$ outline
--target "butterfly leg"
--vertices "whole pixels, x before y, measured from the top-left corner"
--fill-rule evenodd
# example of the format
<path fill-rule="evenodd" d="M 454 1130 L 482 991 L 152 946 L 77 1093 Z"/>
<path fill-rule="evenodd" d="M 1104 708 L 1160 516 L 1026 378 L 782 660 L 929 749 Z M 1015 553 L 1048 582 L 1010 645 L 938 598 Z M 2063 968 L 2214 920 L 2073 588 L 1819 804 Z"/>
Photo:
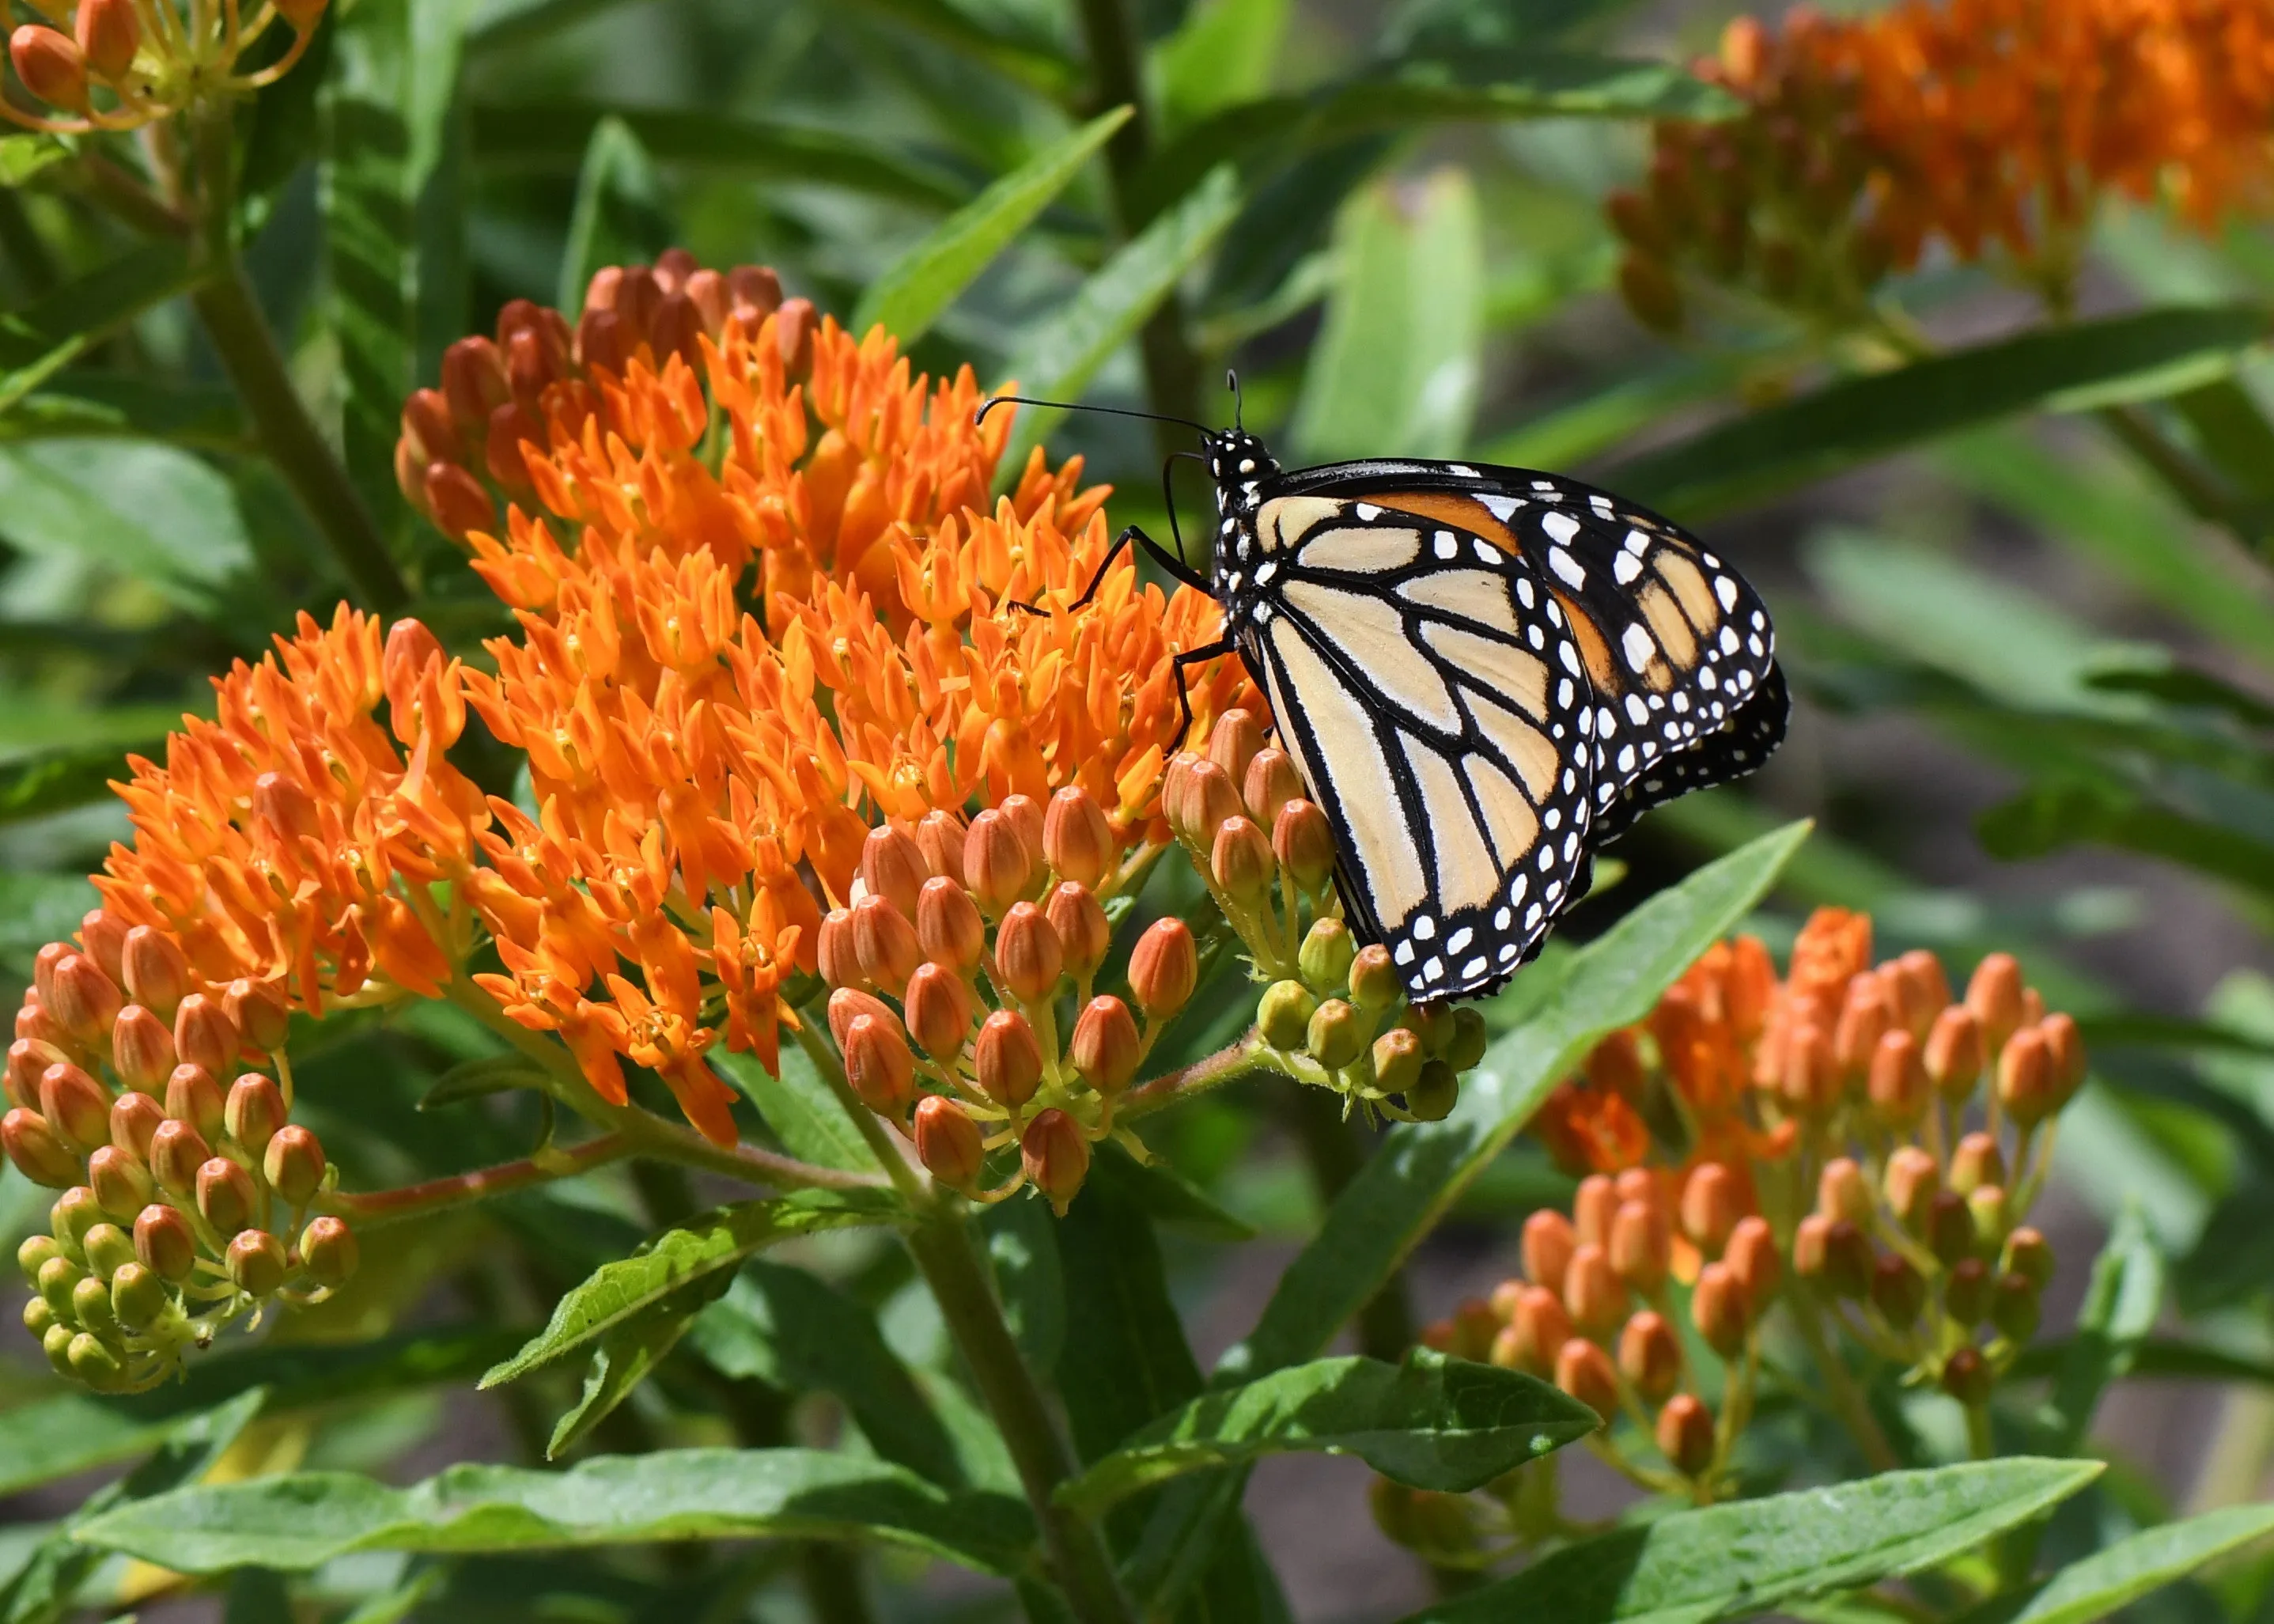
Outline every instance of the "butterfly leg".
<path fill-rule="evenodd" d="M 1228 638 L 1177 654 L 1172 661 L 1177 684 L 1181 719 L 1178 729 L 1163 752 L 1172 756 L 1181 746 L 1193 724 L 1193 720 L 1186 678 L 1186 667 L 1218 658 L 1235 651 L 1235 645 Z"/>
<path fill-rule="evenodd" d="M 1067 612 L 1080 611 L 1093 601 L 1112 563 L 1133 541 L 1140 546 L 1178 581 L 1202 592 L 1209 591 L 1209 582 L 1146 534 L 1139 526 L 1131 525 L 1120 532 L 1079 598 L 1068 607 Z M 1031 601 L 1008 601 L 1005 606 L 1030 615 L 1044 616 L 1051 612 Z"/>

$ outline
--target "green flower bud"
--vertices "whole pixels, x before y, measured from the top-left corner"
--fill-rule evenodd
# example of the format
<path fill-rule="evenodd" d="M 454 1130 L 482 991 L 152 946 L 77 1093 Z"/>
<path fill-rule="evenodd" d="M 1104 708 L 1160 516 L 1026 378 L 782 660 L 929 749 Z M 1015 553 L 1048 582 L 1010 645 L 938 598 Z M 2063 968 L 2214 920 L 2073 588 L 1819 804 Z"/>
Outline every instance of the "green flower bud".
<path fill-rule="evenodd" d="M 96 1224 L 105 1221 L 106 1215 L 90 1188 L 83 1185 L 68 1190 L 51 1207 L 51 1230 L 65 1254 L 76 1259 L 83 1257 L 83 1238 Z"/>
<path fill-rule="evenodd" d="M 1404 1091 L 1405 1109 L 1417 1119 L 1428 1122 L 1441 1121 L 1449 1116 L 1457 1102 L 1459 1088 L 1458 1075 L 1449 1062 L 1441 1058 L 1429 1060 L 1423 1064 L 1418 1080 Z"/>
<path fill-rule="evenodd" d="M 1994 1255 L 2003 1240 L 2009 1224 L 2008 1197 L 2005 1190 L 1994 1183 L 1977 1186 L 1967 1197 L 1968 1209 L 1976 1232 L 1977 1248 L 1984 1253 Z"/>
<path fill-rule="evenodd" d="M 105 1337 L 115 1337 L 122 1333 L 113 1310 L 109 1286 L 102 1280 L 90 1275 L 80 1279 L 72 1290 L 72 1307 L 77 1322 L 86 1330 Z"/>
<path fill-rule="evenodd" d="M 2041 1318 L 2041 1294 L 2037 1285 L 2019 1273 L 2007 1273 L 1997 1277 L 1989 1313 L 1992 1323 L 2000 1333 L 2017 1344 L 2025 1343 L 2037 1333 Z"/>
<path fill-rule="evenodd" d="M 2054 1260 L 2050 1246 L 2042 1234 L 2033 1227 L 2025 1226 L 2014 1228 L 2006 1240 L 2001 1263 L 2004 1271 L 2021 1274 L 2041 1290 L 2052 1280 Z"/>
<path fill-rule="evenodd" d="M 97 1393 L 113 1391 L 124 1384 L 126 1372 L 124 1358 L 119 1352 L 97 1335 L 83 1331 L 71 1339 L 65 1355 L 69 1373 Z"/>
<path fill-rule="evenodd" d="M 87 1277 L 84 1270 L 68 1258 L 57 1257 L 49 1260 L 41 1269 L 36 1283 L 37 1289 L 58 1317 L 75 1323 L 72 1293 L 77 1285 Z"/>
<path fill-rule="evenodd" d="M 1994 1286 L 1987 1266 L 1979 1258 L 1967 1258 L 1952 1266 L 1944 1287 L 1944 1307 L 1959 1324 L 1969 1326 L 1979 1324 L 1988 1317 Z"/>
<path fill-rule="evenodd" d="M 1402 1025 L 1382 1034 L 1373 1045 L 1373 1057 L 1378 1085 L 1388 1093 L 1404 1093 L 1418 1086 L 1426 1056 L 1419 1034 Z"/>
<path fill-rule="evenodd" d="M 89 1230 L 83 1243 L 88 1266 L 98 1276 L 108 1281 L 122 1265 L 134 1261 L 135 1254 L 132 1238 L 115 1223 L 102 1223 Z"/>
<path fill-rule="evenodd" d="M 1952 1190 L 1943 1190 L 1933 1198 L 1930 1209 L 1926 1243 L 1938 1259 L 1949 1265 L 1972 1254 L 1977 1239 L 1973 1218 L 1965 1197 Z"/>
<path fill-rule="evenodd" d="M 256 1298 L 268 1297 L 282 1286 L 288 1268 L 288 1258 L 282 1243 L 266 1231 L 248 1229 L 238 1234 L 230 1243 L 225 1259 L 230 1277 L 241 1290 Z"/>
<path fill-rule="evenodd" d="M 1480 1011 L 1472 1005 L 1463 1004 L 1453 1010 L 1450 1033 L 1441 1056 L 1456 1073 L 1465 1073 L 1481 1061 L 1487 1046 L 1487 1038 L 1484 1019 Z"/>
<path fill-rule="evenodd" d="M 1337 1071 L 1353 1063 L 1365 1050 L 1368 1034 L 1364 1018 L 1345 1001 L 1332 998 L 1320 1004 L 1310 1018 L 1307 1029 L 1307 1046 L 1312 1054 L 1321 1065 Z"/>
<path fill-rule="evenodd" d="M 1978 1349 L 1969 1345 L 1955 1349 L 1946 1361 L 1941 1375 L 1941 1383 L 1946 1392 L 1963 1403 L 1973 1405 L 1987 1401 L 1993 1381 L 1992 1374 Z"/>
<path fill-rule="evenodd" d="M 1324 993 L 1338 993 L 1346 988 L 1357 950 L 1351 931 L 1340 919 L 1324 917 L 1315 921 L 1300 947 L 1298 963 L 1305 983 Z"/>
<path fill-rule="evenodd" d="M 26 1238 L 19 1247 L 17 1256 L 19 1267 L 27 1282 L 36 1283 L 41 1268 L 52 1258 L 64 1256 L 63 1247 L 52 1235 L 36 1234 Z"/>
<path fill-rule="evenodd" d="M 1272 984 L 1258 1001 L 1257 1026 L 1265 1042 L 1282 1052 L 1299 1051 L 1307 1045 L 1309 1023 L 1318 1001 L 1300 982 L 1288 978 Z"/>
<path fill-rule="evenodd" d="M 1358 950 L 1348 976 L 1352 1001 L 1366 1014 L 1379 1016 L 1396 1007 L 1404 997 L 1404 985 L 1387 948 L 1376 943 Z"/>
<path fill-rule="evenodd" d="M 22 1321 L 26 1330 L 36 1339 L 43 1339 L 49 1328 L 58 1322 L 52 1308 L 42 1296 L 32 1295 L 26 1299 L 21 1313 Z"/>
<path fill-rule="evenodd" d="M 111 1279 L 110 1304 L 118 1322 L 130 1330 L 140 1332 L 154 1325 L 170 1303 L 171 1295 L 164 1281 L 138 1262 L 130 1262 L 122 1266 Z"/>
<path fill-rule="evenodd" d="M 77 1333 L 72 1326 L 59 1320 L 48 1326 L 41 1335 L 43 1350 L 51 1365 L 59 1375 L 70 1379 L 73 1375 L 67 1354 Z"/>

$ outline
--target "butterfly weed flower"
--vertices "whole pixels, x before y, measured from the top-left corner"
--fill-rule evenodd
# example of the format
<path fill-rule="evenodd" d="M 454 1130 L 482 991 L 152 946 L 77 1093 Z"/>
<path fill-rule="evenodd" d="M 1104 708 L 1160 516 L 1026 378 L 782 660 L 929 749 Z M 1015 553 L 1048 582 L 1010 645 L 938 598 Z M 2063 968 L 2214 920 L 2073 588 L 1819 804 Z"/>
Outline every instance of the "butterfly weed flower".
<path fill-rule="evenodd" d="M 1434 1347 L 1554 1379 L 1615 1424 L 1594 1446 L 1638 1484 L 1703 1502 L 1734 1492 L 1732 1461 L 1748 1422 L 1765 1354 L 1781 1365 L 1830 1335 L 1903 1380 L 1978 1405 L 2036 1332 L 2052 1252 L 2028 1216 L 2047 1175 L 2058 1114 L 2082 1082 L 2086 1063 L 2074 1019 L 2046 1010 L 2010 955 L 1990 954 L 1955 993 L 1934 955 L 1917 950 L 1873 963 L 1868 917 L 1826 908 L 1806 923 L 1781 978 L 1761 942 L 1743 936 L 1713 947 L 1665 993 L 1645 1022 L 1602 1039 L 1535 1117 L 1535 1131 L 1580 1182 L 1569 1211 L 1541 1209 L 1523 1226 L 1520 1273 L 1425 1333 Z M 1493 1489 L 1472 1514 L 1505 1546 L 1550 1536 L 1535 1463 Z"/>
<path fill-rule="evenodd" d="M 41 0 L 32 7 L 44 20 L 15 26 L 9 37 L 9 58 L 22 88 L 48 112 L 33 112 L 0 97 L 0 110 L 19 125 L 57 134 L 137 129 L 215 97 L 246 95 L 283 77 L 308 50 L 327 0 L 267 0 L 247 17 L 237 4 L 179 6 L 170 0 Z M 291 36 L 281 53 L 269 45 L 280 26 Z"/>

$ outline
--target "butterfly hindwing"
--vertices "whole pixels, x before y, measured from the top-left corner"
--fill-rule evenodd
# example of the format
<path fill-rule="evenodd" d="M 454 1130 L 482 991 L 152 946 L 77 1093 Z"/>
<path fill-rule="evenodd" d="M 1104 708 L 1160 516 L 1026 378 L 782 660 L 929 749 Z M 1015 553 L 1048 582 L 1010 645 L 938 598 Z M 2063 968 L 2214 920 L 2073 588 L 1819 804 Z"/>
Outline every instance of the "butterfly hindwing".
<path fill-rule="evenodd" d="M 1344 902 L 1366 934 L 1384 943 L 1419 998 L 1470 995 L 1497 985 L 1534 953 L 1554 919 L 1572 900 L 1589 852 L 1587 824 L 1593 788 L 1593 695 L 1564 608 L 1527 558 L 1468 527 L 1339 497 L 1297 495 L 1263 502 L 1257 517 L 1256 603 L 1239 648 L 1269 699 L 1284 741 L 1338 835 Z"/>

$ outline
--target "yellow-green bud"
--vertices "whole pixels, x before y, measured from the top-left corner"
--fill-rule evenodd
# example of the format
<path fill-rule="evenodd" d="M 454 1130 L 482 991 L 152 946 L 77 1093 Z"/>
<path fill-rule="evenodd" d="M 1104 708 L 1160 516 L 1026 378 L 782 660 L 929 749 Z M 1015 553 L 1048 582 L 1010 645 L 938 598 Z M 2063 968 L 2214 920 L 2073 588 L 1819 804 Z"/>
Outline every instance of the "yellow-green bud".
<path fill-rule="evenodd" d="M 2054 1259 L 2050 1247 L 2041 1232 L 2033 1227 L 2025 1226 L 2015 1228 L 2007 1238 L 2002 1258 L 2002 1269 L 2021 1275 L 2042 1290 L 2051 1281 L 2054 1270 Z"/>
<path fill-rule="evenodd" d="M 1404 997 L 1404 985 L 1387 948 L 1378 944 L 1371 944 L 1359 950 L 1352 961 L 1348 977 L 1352 1001 L 1365 1013 L 1378 1016 L 1396 1007 Z"/>
<path fill-rule="evenodd" d="M 1990 1311 L 1991 1321 L 2000 1333 L 2017 1344 L 2025 1343 L 2037 1333 L 2041 1318 L 2041 1295 L 2037 1284 L 2017 1272 L 2001 1274 L 1995 1282 Z"/>
<path fill-rule="evenodd" d="M 19 1268 L 28 1282 L 36 1282 L 41 1269 L 49 1260 L 64 1255 L 62 1245 L 51 1235 L 36 1234 L 26 1238 L 20 1245 L 17 1256 Z"/>
<path fill-rule="evenodd" d="M 1463 1004 L 1453 1010 L 1449 1037 L 1446 1040 L 1441 1056 L 1456 1073 L 1465 1073 L 1480 1063 L 1486 1051 L 1487 1037 L 1484 1018 L 1480 1011 L 1472 1005 Z"/>
<path fill-rule="evenodd" d="M 43 1297 L 33 1295 L 26 1298 L 21 1315 L 25 1328 L 36 1339 L 43 1339 L 49 1328 L 57 1323 L 53 1309 Z"/>
<path fill-rule="evenodd" d="M 89 1185 L 103 1212 L 118 1221 L 130 1222 L 155 1191 L 151 1175 L 127 1152 L 109 1144 L 95 1149 L 89 1161 Z"/>
<path fill-rule="evenodd" d="M 1284 979 L 1275 983 L 1266 990 L 1258 1002 L 1257 1026 L 1266 1043 L 1283 1052 L 1300 1051 L 1307 1044 L 1309 1023 L 1318 1006 L 1314 995 L 1299 980 Z"/>
<path fill-rule="evenodd" d="M 134 1261 L 135 1256 L 132 1242 L 127 1234 L 116 1224 L 103 1223 L 91 1228 L 84 1239 L 83 1247 L 88 1266 L 95 1273 L 107 1281 L 122 1265 Z"/>
<path fill-rule="evenodd" d="M 1977 1245 L 1984 1253 L 1994 1253 L 2002 1242 L 2009 1224 L 2009 1199 L 2004 1189 L 1992 1183 L 1977 1187 L 1968 1197 L 1968 1207 L 1977 1232 Z"/>
<path fill-rule="evenodd" d="M 110 1283 L 110 1303 L 117 1321 L 131 1331 L 143 1331 L 155 1322 L 168 1305 L 171 1296 L 164 1282 L 138 1262 L 128 1262 L 115 1273 Z"/>
<path fill-rule="evenodd" d="M 1351 932 L 1340 919 L 1324 917 L 1315 921 L 1303 941 L 1299 956 L 1299 965 L 1304 982 L 1321 993 L 1335 993 L 1345 990 L 1358 948 Z"/>
<path fill-rule="evenodd" d="M 51 1207 L 51 1231 L 66 1255 L 76 1259 L 83 1256 L 83 1238 L 95 1225 L 105 1220 L 106 1216 L 91 1189 L 84 1185 L 67 1190 Z"/>
<path fill-rule="evenodd" d="M 1441 1058 L 1429 1060 L 1423 1064 L 1418 1080 L 1404 1091 L 1405 1110 L 1420 1121 L 1439 1122 L 1449 1115 L 1458 1100 L 1458 1075 L 1449 1062 Z"/>
<path fill-rule="evenodd" d="M 266 1298 L 282 1287 L 288 1269 L 287 1255 L 281 1240 L 263 1230 L 248 1230 L 239 1233 L 229 1244 L 226 1259 L 230 1278 L 244 1291 L 253 1297 Z"/>
<path fill-rule="evenodd" d="M 1340 999 L 1329 999 L 1321 1003 L 1314 1012 L 1307 1026 L 1307 1045 L 1314 1058 L 1329 1069 L 1339 1069 L 1353 1063 L 1365 1050 L 1367 1037 L 1366 1022 L 1351 1004 Z"/>
<path fill-rule="evenodd" d="M 121 1332 L 112 1307 L 109 1288 L 105 1281 L 90 1275 L 80 1280 L 72 1289 L 73 1313 L 79 1324 L 84 1328 L 107 1337 L 115 1337 Z"/>
<path fill-rule="evenodd" d="M 1418 1086 L 1426 1056 L 1419 1035 L 1403 1025 L 1381 1034 L 1372 1047 L 1377 1084 L 1387 1093 L 1404 1093 Z"/>
<path fill-rule="evenodd" d="M 77 1333 L 71 1325 L 58 1320 L 48 1326 L 41 1335 L 43 1350 L 50 1363 L 59 1375 L 70 1379 L 73 1374 L 68 1356 L 70 1347 Z"/>
<path fill-rule="evenodd" d="M 124 1363 L 119 1353 L 100 1337 L 84 1330 L 71 1339 L 65 1354 L 70 1374 L 97 1392 L 112 1391 L 123 1384 L 126 1374 Z"/>
<path fill-rule="evenodd" d="M 337 1287 L 354 1273 L 359 1259 L 359 1246 L 348 1225 L 337 1217 L 327 1215 L 312 1219 L 302 1234 L 299 1250 L 307 1275 L 320 1287 Z M 924 1111 L 920 1107 L 917 1116 L 919 1150 L 923 1149 Z M 937 1099 L 943 1107 L 953 1104 L 932 1095 L 923 1104 L 930 1105 Z M 972 1145 L 976 1148 L 978 1137 L 975 1128 L 970 1136 Z M 976 1174 L 975 1155 L 970 1173 Z"/>
<path fill-rule="evenodd" d="M 72 1293 L 77 1285 L 87 1277 L 84 1270 L 68 1258 L 59 1256 L 49 1259 L 40 1270 L 36 1282 L 37 1289 L 60 1318 L 74 1321 L 75 1312 L 72 1303 Z"/>

